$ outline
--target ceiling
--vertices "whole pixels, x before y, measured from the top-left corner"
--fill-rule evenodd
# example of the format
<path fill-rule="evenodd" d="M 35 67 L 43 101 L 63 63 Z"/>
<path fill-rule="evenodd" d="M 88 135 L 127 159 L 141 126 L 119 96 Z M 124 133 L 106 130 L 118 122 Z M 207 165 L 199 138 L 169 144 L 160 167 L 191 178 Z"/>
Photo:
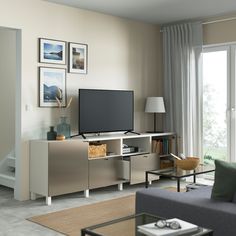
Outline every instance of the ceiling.
<path fill-rule="evenodd" d="M 149 23 L 160 24 L 193 19 L 203 19 L 212 17 L 216 17 L 224 15 L 231 14 L 236 12 L 236 0 L 45 0 L 47 1 L 80 8 L 99 12 L 112 15 L 131 19 L 145 22 Z"/>

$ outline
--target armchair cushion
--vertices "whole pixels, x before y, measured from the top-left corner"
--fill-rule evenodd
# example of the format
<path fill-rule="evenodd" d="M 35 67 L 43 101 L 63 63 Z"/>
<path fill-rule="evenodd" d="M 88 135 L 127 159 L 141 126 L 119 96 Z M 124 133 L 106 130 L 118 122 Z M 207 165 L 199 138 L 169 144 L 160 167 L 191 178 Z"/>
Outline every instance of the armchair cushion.
<path fill-rule="evenodd" d="M 235 192 L 236 192 L 236 163 L 230 163 L 223 161 L 219 160 L 215 160 L 215 168 L 216 166 L 215 173 L 215 181 L 212 189 L 211 198 L 215 200 L 217 200 L 231 202 L 233 201 Z"/>

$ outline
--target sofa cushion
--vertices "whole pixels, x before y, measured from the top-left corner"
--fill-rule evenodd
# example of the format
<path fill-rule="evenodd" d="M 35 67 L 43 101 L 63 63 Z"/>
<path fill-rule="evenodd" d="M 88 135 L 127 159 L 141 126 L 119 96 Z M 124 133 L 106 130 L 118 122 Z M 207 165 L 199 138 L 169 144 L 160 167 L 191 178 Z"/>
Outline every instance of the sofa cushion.
<path fill-rule="evenodd" d="M 232 202 L 236 191 L 236 163 L 228 163 L 224 161 L 219 160 L 215 160 L 215 168 L 216 166 L 215 173 L 215 181 L 212 189 L 211 198 L 215 200 L 219 200 L 223 201 Z"/>

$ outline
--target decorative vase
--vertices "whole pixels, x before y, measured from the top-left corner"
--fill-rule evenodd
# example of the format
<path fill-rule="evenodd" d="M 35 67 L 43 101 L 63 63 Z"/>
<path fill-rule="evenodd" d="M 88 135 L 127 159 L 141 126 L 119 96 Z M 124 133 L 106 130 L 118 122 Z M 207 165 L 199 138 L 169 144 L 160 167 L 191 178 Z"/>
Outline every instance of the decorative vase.
<path fill-rule="evenodd" d="M 61 118 L 60 116 L 60 121 L 61 121 L 57 126 L 57 134 L 60 135 L 64 135 L 66 139 L 70 138 L 71 135 L 70 124 L 69 125 L 66 121 L 67 117 L 66 116 L 62 116 Z"/>
<path fill-rule="evenodd" d="M 47 132 L 47 140 L 56 140 L 57 133 L 54 129 L 54 126 L 50 126 L 50 131 Z"/>

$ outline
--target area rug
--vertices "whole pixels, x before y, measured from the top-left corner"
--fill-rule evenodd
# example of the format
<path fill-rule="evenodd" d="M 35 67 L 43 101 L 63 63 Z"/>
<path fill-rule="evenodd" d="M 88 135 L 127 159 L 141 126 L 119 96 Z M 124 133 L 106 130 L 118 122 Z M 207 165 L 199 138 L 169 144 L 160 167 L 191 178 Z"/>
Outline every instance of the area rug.
<path fill-rule="evenodd" d="M 105 222 L 110 220 L 115 219 L 134 214 L 135 212 L 135 194 L 128 196 L 109 200 L 87 205 L 82 206 L 74 208 L 63 210 L 33 217 L 28 219 L 30 221 L 41 225 L 49 228 L 53 230 L 69 236 L 80 235 L 80 230 L 85 227 Z M 176 192 L 176 187 L 165 187 L 164 189 L 174 192 Z M 181 188 L 181 192 L 186 190 L 182 189 Z"/>
<path fill-rule="evenodd" d="M 36 216 L 28 219 L 33 222 L 49 228 L 55 231 L 59 232 L 63 234 L 72 236 L 76 236 L 80 235 L 80 230 L 85 227 L 105 222 L 110 220 L 115 219 L 134 214 L 135 210 L 135 194 L 128 196 L 110 200 L 100 202 L 79 207 L 64 210 L 43 215 Z"/>

